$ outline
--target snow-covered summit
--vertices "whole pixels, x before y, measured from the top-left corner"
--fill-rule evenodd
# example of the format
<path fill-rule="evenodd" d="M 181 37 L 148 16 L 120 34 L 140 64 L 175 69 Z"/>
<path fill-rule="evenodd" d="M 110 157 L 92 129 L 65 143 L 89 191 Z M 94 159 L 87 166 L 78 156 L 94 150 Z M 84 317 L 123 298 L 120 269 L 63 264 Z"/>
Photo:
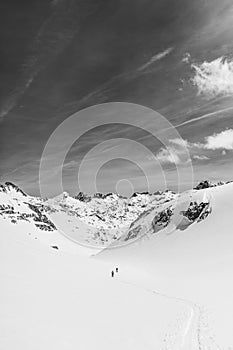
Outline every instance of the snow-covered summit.
<path fill-rule="evenodd" d="M 59 349 L 67 348 L 73 338 L 70 349 L 82 348 L 90 349 L 109 348 L 116 343 L 116 349 L 132 349 L 162 349 L 218 349 L 227 350 L 232 348 L 232 267 L 232 233 L 233 183 L 186 192 L 179 195 L 163 192 L 151 195 L 145 194 L 137 194 L 128 199 L 109 195 L 105 198 L 91 196 L 89 203 L 78 200 L 66 194 L 46 201 L 30 196 L 25 196 L 11 188 L 0 192 L 0 221 L 2 254 L 1 267 L 1 278 L 4 286 L 1 290 L 3 316 L 1 321 L 4 349 L 14 349 L 19 342 L 20 348 L 35 347 L 35 339 L 38 339 L 38 348 L 50 349 L 55 341 Z M 92 220 L 96 215 L 99 226 L 103 218 L 112 216 L 118 222 L 120 204 L 125 217 L 131 209 L 137 212 L 137 217 L 126 228 L 110 229 L 101 229 L 93 224 L 85 224 L 85 220 Z M 71 243 L 61 232 L 81 243 L 88 243 L 89 247 Z M 57 227 L 52 230 L 44 230 L 37 224 L 52 227 L 47 220 Z M 105 318 L 104 328 L 108 330 L 109 343 L 106 342 L 106 332 L 102 332 L 103 328 L 103 314 Z M 136 337 L 135 343 L 128 343 L 129 332 Z M 119 272 L 112 279 L 110 273 L 117 265 Z M 95 255 L 95 259 L 87 259 L 80 255 Z M 143 315 L 143 325 L 138 320 L 138 315 Z M 143 340 L 153 337 L 153 342 L 147 343 Z M 214 323 L 213 329 L 209 315 L 213 315 Z M 77 324 L 81 331 L 77 338 Z M 109 329 L 113 329 L 113 333 L 109 339 Z M 103 211 L 102 216 L 97 213 L 97 209 Z M 90 330 L 95 336 L 89 338 Z M 118 247 L 128 244 L 123 250 Z M 79 340 L 84 330 L 84 337 Z M 115 343 L 117 334 L 119 341 Z M 96 339 L 100 341 L 96 347 Z"/>
<path fill-rule="evenodd" d="M 94 247 L 106 247 L 110 245 L 118 245 L 127 244 L 132 241 L 136 240 L 146 234 L 152 235 L 157 233 L 166 228 L 171 229 L 178 228 L 182 230 L 194 222 L 205 218 L 211 213 L 211 204 L 209 199 L 204 196 L 205 192 L 192 190 L 189 194 L 185 193 L 181 195 L 168 190 L 164 192 L 160 191 L 154 193 L 142 192 L 143 193 L 136 192 L 130 198 L 126 198 L 113 193 L 109 193 L 105 194 L 97 193 L 92 196 L 87 195 L 81 192 L 77 196 L 73 197 L 65 192 L 51 199 L 45 200 L 38 197 L 29 196 L 17 186 L 8 182 L 4 185 L 0 186 L 0 219 L 7 220 L 15 225 L 22 221 L 41 230 L 50 232 L 55 231 L 61 232 L 77 242 Z"/>
<path fill-rule="evenodd" d="M 50 231 L 56 230 L 56 228 L 52 221 L 47 216 L 44 204 L 42 199 L 34 197 L 28 195 L 17 186 L 7 181 L 4 185 L 0 185 L 0 218 L 9 221 L 13 224 L 17 224 L 23 221 L 41 230 Z"/>

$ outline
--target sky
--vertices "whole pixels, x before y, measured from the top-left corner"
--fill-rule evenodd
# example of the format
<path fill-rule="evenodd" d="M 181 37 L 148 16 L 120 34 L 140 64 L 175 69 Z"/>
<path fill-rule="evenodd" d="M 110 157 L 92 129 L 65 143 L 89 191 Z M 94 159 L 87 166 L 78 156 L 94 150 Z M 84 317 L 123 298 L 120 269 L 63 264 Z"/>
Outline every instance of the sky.
<path fill-rule="evenodd" d="M 93 118 L 97 126 L 84 132 L 69 148 L 64 161 L 62 174 L 64 190 L 76 195 L 81 187 L 87 191 L 93 191 L 93 182 L 97 191 L 103 192 L 116 191 L 120 186 L 123 193 L 129 190 L 148 191 L 148 178 L 150 183 L 149 191 L 165 188 L 177 189 L 177 167 L 182 171 L 181 187 L 190 182 L 189 169 L 192 165 L 195 184 L 202 179 L 232 181 L 233 165 L 233 45 L 232 41 L 233 19 L 233 5 L 231 0 L 117 0 L 65 0 L 47 1 L 25 0 L 21 1 L 11 0 L 0 4 L 1 45 L 0 86 L 0 182 L 13 181 L 30 194 L 39 195 L 40 191 L 39 172 L 43 151 L 52 133 L 70 116 L 77 115 L 77 123 L 83 131 Z M 175 127 L 180 136 L 179 140 L 168 132 L 166 146 L 153 136 L 153 132 L 158 126 L 158 120 L 154 118 L 154 125 L 147 129 L 148 114 L 141 112 L 129 126 L 121 122 L 132 114 L 130 104 L 144 106 L 157 112 Z M 55 182 L 56 170 L 52 161 L 45 179 L 48 197 L 58 194 Z M 110 107 L 104 112 L 109 123 L 102 124 L 101 113 L 86 109 L 84 121 L 78 118 L 85 108 L 108 103 Z M 64 137 L 60 146 L 54 150 L 53 159 L 58 157 L 58 148 L 63 146 L 70 137 L 68 132 Z M 125 103 L 126 110 L 120 112 L 114 102 Z M 82 187 L 78 180 L 79 168 L 82 168 Z M 184 149 L 189 151 L 190 159 L 183 159 Z M 89 178 L 89 174 L 95 174 L 95 178 Z M 135 126 L 140 121 L 141 129 Z"/>

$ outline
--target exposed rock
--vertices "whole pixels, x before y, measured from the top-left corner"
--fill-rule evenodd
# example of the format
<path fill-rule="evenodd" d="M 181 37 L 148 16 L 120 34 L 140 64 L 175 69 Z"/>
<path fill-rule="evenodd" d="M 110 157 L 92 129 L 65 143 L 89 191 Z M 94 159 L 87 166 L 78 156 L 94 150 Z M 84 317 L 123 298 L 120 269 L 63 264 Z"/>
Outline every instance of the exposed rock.
<path fill-rule="evenodd" d="M 24 196 L 26 197 L 28 195 L 23 191 L 16 185 L 10 182 L 5 182 L 5 189 L 8 190 L 14 189 L 16 192 L 20 193 Z"/>
<path fill-rule="evenodd" d="M 79 192 L 77 196 L 73 197 L 76 199 L 80 201 L 87 202 L 89 202 L 91 200 L 91 196 L 89 196 L 83 193 L 84 192 Z"/>
<path fill-rule="evenodd" d="M 222 181 L 218 181 L 220 182 L 213 183 L 207 180 L 203 180 L 205 181 L 201 181 L 194 189 L 199 190 L 213 187 L 220 186 L 226 184 Z"/>
<path fill-rule="evenodd" d="M 154 218 L 152 222 L 152 227 L 155 233 L 156 232 L 158 231 L 158 226 L 165 228 L 169 223 L 172 215 L 173 215 L 173 210 L 172 212 L 171 208 L 167 208 L 157 214 Z"/>
<path fill-rule="evenodd" d="M 204 202 L 198 203 L 195 201 L 190 203 L 189 208 L 185 211 L 181 213 L 186 217 L 192 222 L 196 220 L 200 221 L 207 217 L 211 211 L 209 202 Z"/>

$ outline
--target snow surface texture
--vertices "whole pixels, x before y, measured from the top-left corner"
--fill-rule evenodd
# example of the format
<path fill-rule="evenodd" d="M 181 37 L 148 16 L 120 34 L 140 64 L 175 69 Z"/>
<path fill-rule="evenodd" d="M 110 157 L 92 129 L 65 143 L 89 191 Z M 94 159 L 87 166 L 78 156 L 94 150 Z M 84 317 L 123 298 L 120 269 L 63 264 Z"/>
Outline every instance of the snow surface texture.
<path fill-rule="evenodd" d="M 127 230 L 120 237 L 109 242 L 110 246 L 87 247 L 74 243 L 61 233 L 51 218 L 53 210 L 65 217 L 74 217 L 61 208 L 64 202 L 64 196 L 45 202 L 38 198 L 28 196 L 12 185 L 2 186 L 0 196 L 1 259 L 0 266 L 0 277 L 3 285 L 0 291 L 0 333 L 1 341 L 0 348 L 5 350 L 22 349 L 48 350 L 52 348 L 61 349 L 115 349 L 208 350 L 233 350 L 232 326 L 233 322 L 233 285 L 232 280 L 233 254 L 232 216 L 233 204 L 233 184 L 194 190 L 181 196 L 190 202 L 183 208 L 173 211 L 174 193 L 167 199 L 165 194 L 160 193 L 161 199 L 145 194 L 148 198 L 143 212 L 138 196 L 122 201 L 137 201 L 134 210 L 139 209 L 131 221 L 125 212 Z M 107 208 L 113 205 L 113 199 L 107 199 L 110 203 L 106 206 L 106 198 L 94 198 L 85 204 L 92 202 L 78 218 L 82 222 L 93 219 L 88 210 L 97 212 L 99 202 L 106 218 L 115 211 Z M 83 202 L 67 196 L 69 204 L 76 213 L 77 206 L 84 208 Z M 132 244 L 122 246 L 119 241 L 132 240 Z M 112 279 L 111 271 L 117 267 L 119 271 Z M 122 223 L 121 219 L 112 221 L 120 228 Z M 50 227 L 45 230 L 37 223 Z M 179 215 L 183 218 L 177 221 L 180 225 L 175 225 Z M 172 222 L 175 230 L 168 229 Z M 96 240 L 90 234 L 89 239 Z"/>

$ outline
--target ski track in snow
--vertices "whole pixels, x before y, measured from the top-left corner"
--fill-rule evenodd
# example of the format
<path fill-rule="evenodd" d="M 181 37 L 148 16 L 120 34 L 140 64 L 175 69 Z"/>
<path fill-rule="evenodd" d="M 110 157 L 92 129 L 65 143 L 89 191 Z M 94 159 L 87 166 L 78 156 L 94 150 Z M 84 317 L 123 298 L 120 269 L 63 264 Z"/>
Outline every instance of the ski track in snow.
<path fill-rule="evenodd" d="M 160 350 L 225 350 L 217 344 L 211 328 L 209 319 L 208 310 L 206 310 L 194 302 L 189 300 L 177 297 L 167 295 L 161 292 L 151 289 L 142 287 L 134 283 L 129 282 L 125 281 L 121 281 L 121 283 L 128 284 L 137 288 L 140 288 L 148 292 L 167 299 L 172 300 L 176 302 L 181 303 L 187 307 L 189 311 L 189 315 L 182 315 L 186 316 L 186 320 L 182 320 L 182 316 L 176 319 L 173 323 L 168 331 L 165 335 L 163 341 L 164 347 Z"/>

